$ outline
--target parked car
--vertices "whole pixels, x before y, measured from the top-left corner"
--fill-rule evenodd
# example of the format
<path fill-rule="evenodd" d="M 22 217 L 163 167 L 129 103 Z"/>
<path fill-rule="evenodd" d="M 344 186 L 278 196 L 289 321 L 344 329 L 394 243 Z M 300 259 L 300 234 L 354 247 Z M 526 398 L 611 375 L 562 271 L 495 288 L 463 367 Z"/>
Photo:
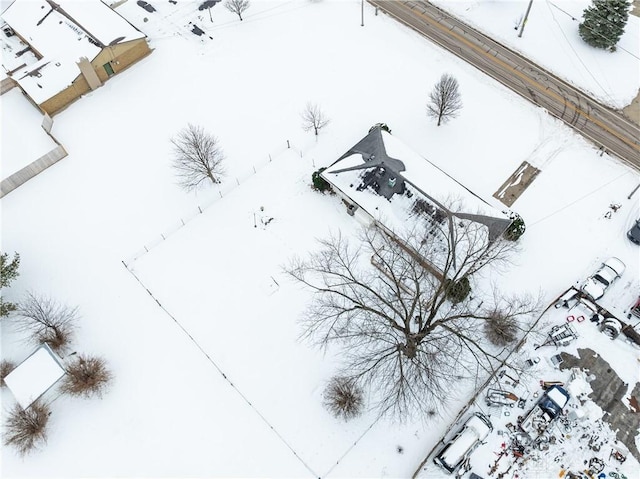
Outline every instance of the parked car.
<path fill-rule="evenodd" d="M 640 245 L 640 219 L 638 219 L 634 224 L 631 229 L 627 232 L 627 236 L 629 240 L 636 244 Z"/>
<path fill-rule="evenodd" d="M 593 299 L 597 300 L 604 296 L 605 292 L 612 283 L 622 275 L 626 268 L 624 263 L 618 258 L 612 257 L 605 261 L 599 269 L 594 274 L 590 276 L 582 286 L 581 291 L 585 293 Z"/>
<path fill-rule="evenodd" d="M 156 11 L 154 7 L 150 4 L 147 2 L 143 0 L 139 0 L 135 3 L 137 3 L 137 5 L 146 10 L 146 11 L 151 13 Z"/>
<path fill-rule="evenodd" d="M 475 449 L 489 434 L 493 429 L 492 424 L 486 416 L 480 413 L 474 413 L 465 423 L 459 431 L 455 435 L 434 458 L 433 462 L 447 471 L 447 472 L 452 473 L 468 458 Z"/>

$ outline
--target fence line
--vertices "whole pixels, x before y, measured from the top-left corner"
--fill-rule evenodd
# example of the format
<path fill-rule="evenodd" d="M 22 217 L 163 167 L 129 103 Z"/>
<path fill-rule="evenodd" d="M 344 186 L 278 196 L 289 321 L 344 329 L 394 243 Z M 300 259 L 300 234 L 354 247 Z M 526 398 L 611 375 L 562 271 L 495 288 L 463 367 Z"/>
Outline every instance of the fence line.
<path fill-rule="evenodd" d="M 67 153 L 63 146 L 59 144 L 57 146 L 36 160 L 29 164 L 0 182 L 0 198 L 5 196 L 23 184 L 60 160 L 66 157 Z"/>
<path fill-rule="evenodd" d="M 146 243 L 129 258 L 123 262 L 128 269 L 132 264 L 169 237 L 178 231 L 213 205 L 237 188 L 247 180 L 255 175 L 272 162 L 282 157 L 288 152 L 294 152 L 302 158 L 304 157 L 303 152 L 292 144 L 287 139 L 287 144 L 280 147 L 267 154 L 267 158 L 260 162 L 253 164 L 245 171 L 226 182 L 215 187 L 218 194 L 205 202 L 187 210 L 180 218 L 172 223 L 162 232 L 150 241 Z"/>

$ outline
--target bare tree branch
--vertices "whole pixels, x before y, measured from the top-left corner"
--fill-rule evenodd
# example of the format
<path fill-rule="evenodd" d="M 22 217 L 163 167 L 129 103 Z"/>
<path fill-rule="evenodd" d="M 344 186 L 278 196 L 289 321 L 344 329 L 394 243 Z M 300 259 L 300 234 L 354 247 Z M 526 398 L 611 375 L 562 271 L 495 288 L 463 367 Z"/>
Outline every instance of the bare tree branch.
<path fill-rule="evenodd" d="M 451 118 L 455 117 L 462 107 L 461 97 L 459 91 L 458 81 L 452 75 L 444 73 L 436 84 L 429 96 L 430 100 L 427 106 L 428 115 L 437 119 L 437 126 Z"/>
<path fill-rule="evenodd" d="M 219 145 L 216 137 L 204 131 L 202 127 L 189 124 L 186 129 L 181 130 L 177 136 L 171 140 L 174 150 L 173 167 L 177 172 L 180 184 L 187 190 L 191 190 L 208 180 L 215 184 L 220 182 L 225 173 L 223 165 L 224 155 Z"/>
<path fill-rule="evenodd" d="M 26 297 L 18 306 L 14 317 L 19 329 L 29 334 L 29 339 L 36 344 L 42 344 L 46 343 L 53 349 L 59 352 L 64 351 L 71 345 L 78 318 L 77 308 L 72 308 L 62 305 L 51 299 L 31 293 L 27 293 Z"/>
<path fill-rule="evenodd" d="M 226 9 L 238 15 L 241 22 L 243 20 L 242 15 L 245 11 L 249 8 L 250 4 L 249 0 L 227 0 L 224 5 Z"/>
<path fill-rule="evenodd" d="M 302 125 L 304 132 L 313 130 L 315 135 L 318 136 L 320 130 L 326 126 L 330 121 L 318 105 L 308 102 L 305 108 L 301 115 L 303 121 Z"/>
<path fill-rule="evenodd" d="M 474 377 L 478 370 L 492 371 L 504 352 L 488 342 L 484 333 L 486 321 L 498 311 L 509 320 L 518 324 L 536 311 L 537 303 L 527 297 L 505 298 L 494 301 L 485 299 L 483 308 L 469 296 L 454 304 L 448 298 L 450 282 L 469 277 L 488 266 L 507 262 L 509 253 L 514 250 L 513 243 L 501 240 L 491 243 L 481 231 L 484 226 L 476 223 L 456 221 L 454 231 L 447 233 L 449 222 L 419 228 L 400 237 L 375 227 L 364 230 L 360 243 L 355 246 L 340 234 L 320 241 L 321 249 L 304 259 L 296 258 L 285 269 L 288 274 L 314 292 L 314 298 L 301 321 L 302 337 L 323 348 L 339 345 L 343 362 L 340 376 L 376 391 L 378 409 L 402 419 L 415 412 L 432 413 L 443 407 L 451 393 L 451 387 L 460 377 Z M 433 274 L 436 267 L 442 274 Z"/>

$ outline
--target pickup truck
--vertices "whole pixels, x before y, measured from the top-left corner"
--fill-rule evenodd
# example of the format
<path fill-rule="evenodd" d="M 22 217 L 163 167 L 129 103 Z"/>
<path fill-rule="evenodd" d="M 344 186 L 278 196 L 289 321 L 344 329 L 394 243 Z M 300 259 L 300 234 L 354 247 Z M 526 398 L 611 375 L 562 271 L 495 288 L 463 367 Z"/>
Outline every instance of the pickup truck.
<path fill-rule="evenodd" d="M 519 426 L 534 442 L 562 412 L 571 397 L 565 389 L 558 385 L 554 385 L 547 389 L 543 396 L 528 414 L 524 417 Z"/>

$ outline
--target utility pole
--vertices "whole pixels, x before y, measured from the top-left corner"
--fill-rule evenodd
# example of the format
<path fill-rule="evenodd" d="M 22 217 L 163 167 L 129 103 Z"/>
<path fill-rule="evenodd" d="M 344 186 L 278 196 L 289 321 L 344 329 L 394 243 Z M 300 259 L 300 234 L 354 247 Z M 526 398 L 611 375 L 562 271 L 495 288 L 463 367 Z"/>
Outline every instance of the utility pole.
<path fill-rule="evenodd" d="M 364 26 L 364 0 L 361 0 L 361 26 Z"/>
<path fill-rule="evenodd" d="M 520 29 L 519 34 L 518 32 L 518 37 L 521 38 L 523 33 L 524 29 L 526 23 L 532 6 L 533 0 L 530 0 Z"/>

